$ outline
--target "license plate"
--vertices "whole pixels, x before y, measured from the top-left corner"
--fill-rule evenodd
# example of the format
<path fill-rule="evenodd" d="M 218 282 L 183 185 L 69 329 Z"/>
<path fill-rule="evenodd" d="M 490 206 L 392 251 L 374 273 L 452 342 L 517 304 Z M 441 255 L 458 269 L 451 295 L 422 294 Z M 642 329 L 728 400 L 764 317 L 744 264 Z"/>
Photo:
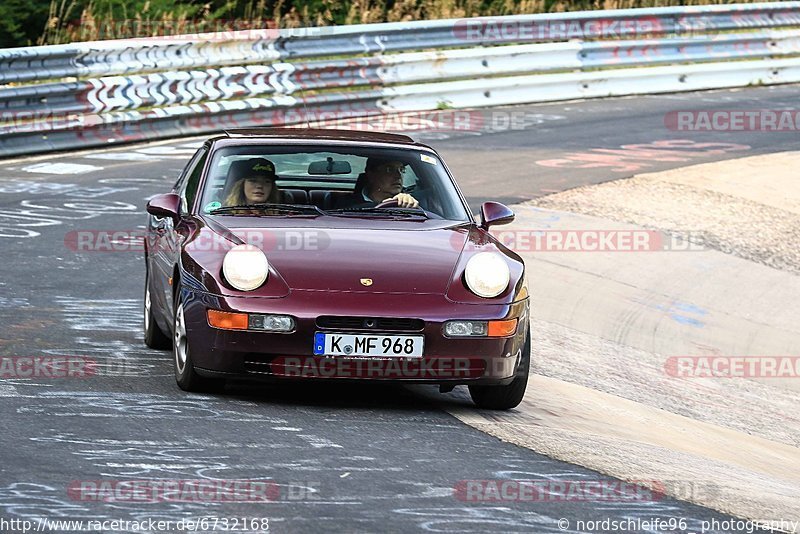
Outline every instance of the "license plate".
<path fill-rule="evenodd" d="M 418 358 L 423 357 L 424 336 L 345 334 L 330 334 L 315 332 L 314 355 L 337 356 L 401 357 Z"/>

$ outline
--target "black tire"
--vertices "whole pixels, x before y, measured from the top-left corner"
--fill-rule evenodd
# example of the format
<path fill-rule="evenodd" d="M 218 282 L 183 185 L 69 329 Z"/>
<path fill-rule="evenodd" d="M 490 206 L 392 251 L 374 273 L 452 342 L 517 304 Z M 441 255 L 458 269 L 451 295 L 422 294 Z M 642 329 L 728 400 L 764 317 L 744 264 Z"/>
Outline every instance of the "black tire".
<path fill-rule="evenodd" d="M 172 341 L 170 337 L 162 331 L 155 320 L 152 308 L 151 290 L 149 274 L 149 269 L 146 269 L 146 273 L 143 308 L 144 343 L 150 348 L 161 350 L 169 350 L 172 346 Z"/>
<path fill-rule="evenodd" d="M 177 287 L 175 301 L 173 321 L 173 337 L 172 341 L 174 370 L 177 384 L 182 390 L 190 392 L 219 392 L 224 389 L 225 381 L 221 379 L 216 379 L 200 376 L 195 370 L 191 355 L 186 331 L 180 287 Z"/>
<path fill-rule="evenodd" d="M 473 401 L 479 408 L 497 410 L 509 410 L 519 405 L 523 398 L 526 390 L 530 366 L 530 356 L 531 348 L 530 333 L 528 331 L 523 349 L 522 358 L 517 370 L 516 376 L 510 384 L 499 386 L 485 386 L 479 385 L 469 386 L 470 395 Z"/>

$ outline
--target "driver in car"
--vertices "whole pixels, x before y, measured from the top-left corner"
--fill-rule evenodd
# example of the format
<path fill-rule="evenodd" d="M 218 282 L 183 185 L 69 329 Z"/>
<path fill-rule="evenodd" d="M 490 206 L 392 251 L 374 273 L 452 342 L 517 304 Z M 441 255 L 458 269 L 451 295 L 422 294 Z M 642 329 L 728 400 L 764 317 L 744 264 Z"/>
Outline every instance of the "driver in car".
<path fill-rule="evenodd" d="M 344 201 L 344 207 L 349 208 L 372 207 L 388 200 L 396 199 L 400 208 L 419 208 L 419 201 L 409 194 L 402 192 L 403 181 L 406 165 L 400 161 L 369 157 L 364 171 L 357 179 L 353 195 Z"/>

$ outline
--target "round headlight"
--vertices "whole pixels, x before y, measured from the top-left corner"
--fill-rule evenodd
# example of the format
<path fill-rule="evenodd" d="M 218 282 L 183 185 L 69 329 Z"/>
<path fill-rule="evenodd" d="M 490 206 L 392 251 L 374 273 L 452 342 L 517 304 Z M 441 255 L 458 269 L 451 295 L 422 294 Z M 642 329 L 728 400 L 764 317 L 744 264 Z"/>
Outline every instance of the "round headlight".
<path fill-rule="evenodd" d="M 232 248 L 227 252 L 223 262 L 223 273 L 226 280 L 235 288 L 242 291 L 251 291 L 261 286 L 267 278 L 269 266 L 268 261 L 263 251 L 254 245 L 242 244 Z"/>
<path fill-rule="evenodd" d="M 495 253 L 485 252 L 481 252 L 473 256 L 468 262 L 465 271 L 465 280 L 470 290 L 480 297 L 489 298 L 495 297 L 501 294 L 508 286 L 510 279 L 510 271 L 507 263 L 503 257 Z"/>

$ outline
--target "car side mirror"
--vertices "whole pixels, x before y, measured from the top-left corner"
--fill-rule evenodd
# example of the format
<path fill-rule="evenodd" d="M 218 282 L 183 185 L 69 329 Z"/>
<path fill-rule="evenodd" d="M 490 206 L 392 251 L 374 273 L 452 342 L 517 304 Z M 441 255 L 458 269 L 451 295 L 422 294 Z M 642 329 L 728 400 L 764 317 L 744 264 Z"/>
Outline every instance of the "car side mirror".
<path fill-rule="evenodd" d="M 481 219 L 481 227 L 487 230 L 490 226 L 497 225 L 501 225 L 511 223 L 515 218 L 514 212 L 509 208 L 503 204 L 495 202 L 489 201 L 482 204 L 480 211 Z"/>
<path fill-rule="evenodd" d="M 148 201 L 146 209 L 149 214 L 162 218 L 167 217 L 171 218 L 176 225 L 180 217 L 179 213 L 181 200 L 179 195 L 174 193 L 168 193 L 155 196 Z"/>

